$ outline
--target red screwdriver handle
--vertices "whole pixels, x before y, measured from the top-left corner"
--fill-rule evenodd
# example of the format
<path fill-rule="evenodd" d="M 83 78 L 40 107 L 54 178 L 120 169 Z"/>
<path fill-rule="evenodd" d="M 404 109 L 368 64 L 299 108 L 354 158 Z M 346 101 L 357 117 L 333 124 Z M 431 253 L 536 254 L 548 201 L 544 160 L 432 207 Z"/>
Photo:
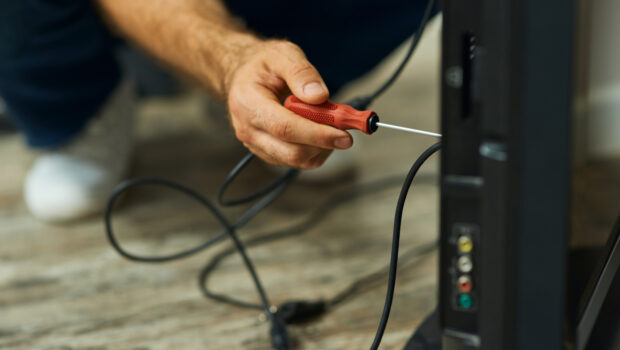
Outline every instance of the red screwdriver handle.
<path fill-rule="evenodd" d="M 285 101 L 284 106 L 288 109 L 297 114 L 315 122 L 332 126 L 342 130 L 352 129 L 356 129 L 368 134 L 372 134 L 377 128 L 376 124 L 379 120 L 375 112 L 371 111 L 359 111 L 348 105 L 334 103 L 330 101 L 317 105 L 306 104 L 292 94 Z"/>

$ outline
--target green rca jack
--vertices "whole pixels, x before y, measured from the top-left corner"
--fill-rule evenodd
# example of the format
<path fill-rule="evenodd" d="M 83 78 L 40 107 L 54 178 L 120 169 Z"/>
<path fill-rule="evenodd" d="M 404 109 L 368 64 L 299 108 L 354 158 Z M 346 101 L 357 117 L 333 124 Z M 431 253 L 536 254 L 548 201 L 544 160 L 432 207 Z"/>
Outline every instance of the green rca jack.
<path fill-rule="evenodd" d="M 458 298 L 458 305 L 462 308 L 466 309 L 470 309 L 473 305 L 473 298 L 468 294 L 460 294 Z"/>

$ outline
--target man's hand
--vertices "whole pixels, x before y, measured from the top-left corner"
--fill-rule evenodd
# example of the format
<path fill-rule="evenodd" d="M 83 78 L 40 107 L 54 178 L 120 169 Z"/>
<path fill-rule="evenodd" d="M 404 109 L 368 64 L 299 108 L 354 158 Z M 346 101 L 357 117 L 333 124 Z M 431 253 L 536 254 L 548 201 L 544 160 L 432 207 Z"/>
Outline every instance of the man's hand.
<path fill-rule="evenodd" d="M 238 56 L 240 63 L 234 67 L 227 81 L 228 106 L 231 114 L 231 121 L 238 139 L 255 154 L 271 164 L 284 165 L 302 169 L 307 169 L 319 167 L 334 149 L 345 149 L 352 146 L 352 138 L 347 132 L 328 126 L 313 122 L 295 114 L 282 106 L 281 100 L 291 92 L 306 103 L 317 104 L 325 102 L 329 96 L 327 88 L 318 72 L 308 61 L 300 48 L 292 43 L 284 41 L 262 41 L 247 48 L 244 53 Z"/>
<path fill-rule="evenodd" d="M 221 0 L 96 0 L 101 12 L 110 25 L 157 57 L 199 82 L 216 96 L 227 101 L 236 135 L 251 151 L 268 162 L 300 168 L 314 168 L 321 165 L 333 149 L 344 149 L 352 146 L 352 138 L 347 132 L 312 122 L 285 109 L 280 102 L 290 91 L 306 103 L 316 104 L 326 101 L 330 94 L 318 72 L 307 60 L 301 49 L 292 43 L 284 41 L 265 41 L 246 31 L 228 12 Z"/>

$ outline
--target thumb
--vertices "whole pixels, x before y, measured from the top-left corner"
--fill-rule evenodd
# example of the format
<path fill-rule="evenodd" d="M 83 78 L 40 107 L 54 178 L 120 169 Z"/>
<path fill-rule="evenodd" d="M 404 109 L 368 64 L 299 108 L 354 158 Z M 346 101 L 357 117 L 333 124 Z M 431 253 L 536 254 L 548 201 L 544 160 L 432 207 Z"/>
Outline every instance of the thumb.
<path fill-rule="evenodd" d="M 310 104 L 319 104 L 325 102 L 329 97 L 329 92 L 326 85 L 321 76 L 314 66 L 309 62 L 301 49 L 296 45 L 288 42 L 287 49 L 282 51 L 277 64 L 277 73 L 285 80 L 287 85 L 294 95 L 303 101 Z"/>

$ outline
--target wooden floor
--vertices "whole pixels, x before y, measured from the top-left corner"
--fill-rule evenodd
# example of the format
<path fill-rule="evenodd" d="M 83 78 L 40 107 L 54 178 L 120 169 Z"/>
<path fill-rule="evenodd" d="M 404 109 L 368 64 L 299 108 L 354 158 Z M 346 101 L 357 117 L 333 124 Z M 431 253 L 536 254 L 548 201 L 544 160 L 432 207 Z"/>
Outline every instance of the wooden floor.
<path fill-rule="evenodd" d="M 30 218 L 21 196 L 22 180 L 35 155 L 24 148 L 18 135 L 0 137 L 0 349 L 269 349 L 268 326 L 257 311 L 241 309 L 204 299 L 197 286 L 197 274 L 208 259 L 231 244 L 227 241 L 184 261 L 157 265 L 139 264 L 125 260 L 112 250 L 104 235 L 102 218 L 96 217 L 68 226 L 49 226 Z M 355 279 L 388 264 L 394 209 L 399 189 L 397 185 L 339 207 L 301 236 L 249 249 L 273 304 L 293 299 L 329 298 L 347 287 Z M 176 100 L 144 102 L 140 111 L 137 148 L 132 176 L 158 176 L 174 180 L 198 190 L 211 198 L 225 175 L 244 153 L 231 137 L 231 133 L 224 134 L 209 123 L 199 94 L 192 94 Z M 346 189 L 349 184 L 361 184 L 394 175 L 403 177 L 417 155 L 436 140 L 427 136 L 414 137 L 396 131 L 382 130 L 371 136 L 359 135 L 356 140 L 358 172 L 354 180 L 323 185 L 295 184 L 284 196 L 239 232 L 246 238 L 300 222 L 333 193 Z M 127 248 L 136 253 L 162 254 L 196 244 L 220 232 L 206 211 L 177 194 L 147 188 L 128 195 L 115 218 L 115 227 Z M 402 80 L 374 106 L 384 121 L 429 130 L 438 130 L 438 23 L 433 24 Z M 386 280 L 380 280 L 320 319 L 305 325 L 289 327 L 299 349 L 365 349 L 371 344 L 383 304 Z M 436 251 L 411 262 L 400 272 L 393 311 L 383 343 L 383 349 L 400 349 L 423 318 L 436 306 Z M 422 171 L 407 202 L 401 249 L 406 250 L 437 239 L 437 159 L 431 159 Z M 255 302 L 257 295 L 238 256 L 227 260 L 209 282 L 212 289 Z M 371 75 L 356 85 L 356 91 L 370 91 L 402 56 L 402 50 Z M 255 166 L 252 176 L 240 180 L 237 192 L 242 193 L 270 176 L 263 166 Z M 241 212 L 236 209 L 225 211 L 231 220 Z M 341 100 L 355 93 L 350 88 L 342 94 Z"/>

